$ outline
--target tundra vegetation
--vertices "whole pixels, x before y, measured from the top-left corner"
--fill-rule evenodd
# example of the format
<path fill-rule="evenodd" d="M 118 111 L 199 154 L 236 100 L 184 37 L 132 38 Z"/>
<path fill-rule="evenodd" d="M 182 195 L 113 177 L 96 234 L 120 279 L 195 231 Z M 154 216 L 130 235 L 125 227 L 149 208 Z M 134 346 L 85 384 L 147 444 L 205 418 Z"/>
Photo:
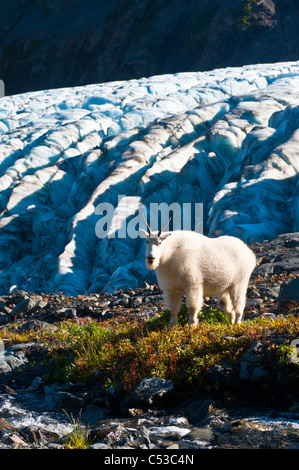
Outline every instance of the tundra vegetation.
<path fill-rule="evenodd" d="M 299 363 L 291 360 L 292 349 L 291 344 L 292 340 L 299 337 L 299 317 L 295 315 L 276 315 L 275 319 L 269 316 L 261 317 L 252 320 L 248 319 L 232 327 L 226 314 L 221 309 L 204 307 L 200 313 L 198 325 L 190 330 L 188 323 L 188 313 L 184 303 L 179 314 L 179 324 L 169 331 L 167 327 L 170 319 L 170 313 L 167 309 L 158 317 L 142 321 L 138 318 L 130 322 L 120 318 L 98 322 L 94 320 L 78 322 L 71 320 L 56 323 L 61 327 L 58 332 L 31 331 L 18 334 L 17 329 L 13 326 L 2 331 L 1 336 L 7 345 L 20 342 L 37 341 L 47 346 L 48 352 L 44 359 L 48 366 L 48 375 L 45 379 L 51 381 L 80 381 L 95 377 L 106 390 L 112 385 L 123 394 L 130 394 L 144 377 L 159 377 L 173 380 L 177 392 L 182 396 L 186 397 L 196 390 L 207 389 L 219 389 L 219 384 L 209 382 L 207 371 L 217 364 L 236 365 L 244 353 L 257 341 L 261 342 L 266 353 L 267 369 L 271 371 L 273 380 L 279 380 L 286 374 L 290 377 L 298 377 Z"/>

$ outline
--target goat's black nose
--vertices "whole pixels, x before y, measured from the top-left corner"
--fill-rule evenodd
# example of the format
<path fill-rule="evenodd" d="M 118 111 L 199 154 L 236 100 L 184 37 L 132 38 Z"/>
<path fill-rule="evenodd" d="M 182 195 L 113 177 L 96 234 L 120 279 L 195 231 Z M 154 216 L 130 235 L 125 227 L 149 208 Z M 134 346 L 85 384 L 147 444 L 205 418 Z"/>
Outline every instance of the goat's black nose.
<path fill-rule="evenodd" d="M 149 262 L 153 262 L 154 261 L 154 257 L 147 257 L 147 259 Z"/>

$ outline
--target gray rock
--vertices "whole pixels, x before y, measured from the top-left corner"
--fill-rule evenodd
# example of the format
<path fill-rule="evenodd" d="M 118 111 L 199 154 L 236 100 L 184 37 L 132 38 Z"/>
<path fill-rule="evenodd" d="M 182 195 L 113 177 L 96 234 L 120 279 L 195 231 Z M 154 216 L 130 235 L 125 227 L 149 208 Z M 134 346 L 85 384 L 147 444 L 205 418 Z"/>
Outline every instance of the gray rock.
<path fill-rule="evenodd" d="M 10 316 L 4 313 L 0 312 L 0 325 L 6 324 L 10 318 Z"/>
<path fill-rule="evenodd" d="M 261 362 L 263 361 L 263 357 L 260 353 L 262 346 L 261 341 L 257 340 L 252 345 L 249 350 L 244 353 L 241 358 L 239 377 L 240 380 L 249 381 L 253 380 L 254 381 L 258 381 L 259 372 L 259 368 L 262 368 Z M 257 369 L 253 378 L 252 377 L 253 372 L 255 367 Z"/>
<path fill-rule="evenodd" d="M 7 305 L 6 307 L 6 302 L 4 300 L 0 300 L 0 312 L 8 313 L 6 311 Z"/>
<path fill-rule="evenodd" d="M 98 425 L 92 425 L 90 430 L 89 435 L 90 438 L 93 443 L 100 441 L 106 440 L 107 439 L 109 440 L 117 426 L 116 422 L 112 424 L 109 420 L 108 420 L 97 424 Z"/>
<path fill-rule="evenodd" d="M 46 445 L 47 450 L 48 449 L 54 449 L 58 450 L 63 449 L 63 444 L 60 444 L 55 442 L 51 442 Z"/>
<path fill-rule="evenodd" d="M 280 288 L 280 286 L 279 285 L 269 288 L 266 289 L 265 294 L 269 297 L 276 300 L 277 299 L 279 298 Z"/>
<path fill-rule="evenodd" d="M 48 322 L 42 321 L 33 319 L 35 320 L 30 320 L 23 323 L 17 327 L 17 331 L 19 332 L 43 330 L 44 331 L 57 331 L 60 329 L 55 325 L 49 324 Z"/>
<path fill-rule="evenodd" d="M 207 427 L 208 428 L 196 428 L 192 429 L 189 433 L 184 436 L 184 440 L 187 439 L 189 440 L 208 441 L 212 440 L 214 435 L 211 429 Z"/>
<path fill-rule="evenodd" d="M 259 340 L 255 341 L 252 345 L 249 350 L 249 352 L 254 353 L 259 353 L 259 352 L 261 349 L 263 345 L 264 344 L 260 341 Z"/>
<path fill-rule="evenodd" d="M 159 378 L 152 378 L 144 378 L 141 382 L 135 389 L 133 393 L 125 400 L 126 408 L 147 408 L 164 400 L 160 399 L 164 399 L 172 393 L 174 387 L 174 383 L 170 380 Z"/>
<path fill-rule="evenodd" d="M 108 445 L 118 446 L 122 446 L 126 445 L 127 441 L 127 433 L 125 428 L 122 424 L 118 424 L 112 428 L 106 435 L 105 440 L 106 441 Z M 91 432 L 91 436 L 93 435 Z"/>
<path fill-rule="evenodd" d="M 254 288 L 250 289 L 247 293 L 247 298 L 250 299 L 254 298 L 259 297 L 259 292 L 255 289 Z"/>
<path fill-rule="evenodd" d="M 135 308 L 141 306 L 143 302 L 143 298 L 140 296 L 138 296 L 131 299 L 130 304 L 131 307 Z"/>
<path fill-rule="evenodd" d="M 299 302 L 299 277 L 296 277 L 290 281 L 282 284 L 280 289 L 278 301 L 278 308 L 280 309 L 284 309 L 287 305 L 288 307 L 289 302 Z"/>
<path fill-rule="evenodd" d="M 259 298 L 253 298 L 251 299 L 247 299 L 246 304 L 246 308 L 248 308 L 261 309 L 263 306 L 263 300 Z"/>
<path fill-rule="evenodd" d="M 273 262 L 274 268 L 274 273 L 284 273 L 289 274 L 294 273 L 292 274 L 297 274 L 299 270 L 299 255 L 298 251 L 292 250 L 291 255 L 290 257 L 290 252 L 286 253 L 280 253 L 275 259 L 274 264 Z"/>
<path fill-rule="evenodd" d="M 104 300 L 106 301 L 99 302 L 98 301 L 96 306 L 100 308 L 104 309 L 110 305 L 111 303 L 111 301 L 109 300 Z"/>
<path fill-rule="evenodd" d="M 166 449 L 169 450 L 176 450 L 180 448 L 178 444 L 174 443 L 172 443 L 168 446 L 166 446 Z"/>
<path fill-rule="evenodd" d="M 39 377 L 36 377 L 31 383 L 30 387 L 28 389 L 29 391 L 38 392 L 43 392 L 44 390 L 44 384 L 45 386 L 43 379 Z"/>
<path fill-rule="evenodd" d="M 84 425 L 89 426 L 93 426 L 95 425 L 106 418 L 108 414 L 108 410 L 106 409 L 102 409 L 92 404 L 86 406 L 85 410 L 81 413 L 81 421 Z"/>
<path fill-rule="evenodd" d="M 42 296 L 38 294 L 29 292 L 27 293 L 28 297 L 29 297 L 36 302 L 37 305 L 40 302 L 44 302 L 44 300 Z"/>
<path fill-rule="evenodd" d="M 279 235 L 276 240 L 277 240 L 278 244 L 280 242 L 282 242 L 285 247 L 290 248 L 294 248 L 299 246 L 299 232 L 295 232 L 293 233 L 288 233 Z"/>
<path fill-rule="evenodd" d="M 26 356 L 24 351 L 15 349 L 14 346 L 11 346 L 5 350 L 3 356 L 1 356 L 0 367 L 0 373 L 5 373 L 10 372 L 22 366 L 27 363 L 28 363 L 28 360 Z"/>
<path fill-rule="evenodd" d="M 87 448 L 90 449 L 107 449 L 111 450 L 111 447 L 108 445 L 104 443 L 96 443 L 91 445 Z"/>
<path fill-rule="evenodd" d="M 2 439 L 1 439 L 3 443 L 14 448 L 24 448 L 29 447 L 30 444 L 20 437 L 18 433 L 12 433 L 10 430 L 9 432 L 4 435 L 3 435 Z"/>
<path fill-rule="evenodd" d="M 206 377 L 207 375 L 208 379 L 215 383 L 229 384 L 233 383 L 235 379 L 234 380 L 233 370 L 230 366 L 226 365 L 214 364 L 206 373 Z"/>
<path fill-rule="evenodd" d="M 15 305 L 24 300 L 29 298 L 29 296 L 27 292 L 20 290 L 18 290 L 11 293 L 10 293 L 9 297 L 10 299 Z"/>
<path fill-rule="evenodd" d="M 243 381 L 246 381 L 250 379 L 250 373 L 248 369 L 248 362 L 246 361 L 242 361 L 244 362 L 241 362 L 240 366 L 239 379 Z"/>
<path fill-rule="evenodd" d="M 263 358 L 262 355 L 250 351 L 246 351 L 242 356 L 242 361 L 247 361 L 253 363 L 258 363 L 262 362 Z"/>
<path fill-rule="evenodd" d="M 85 401 L 83 398 L 76 395 L 68 392 L 63 392 L 61 391 L 57 393 L 58 400 L 56 403 L 55 407 L 59 409 L 62 409 L 68 411 L 78 411 L 78 412 L 85 409 Z"/>
<path fill-rule="evenodd" d="M 16 431 L 16 428 L 11 424 L 6 421 L 2 418 L 0 418 L 0 431 L 7 430 L 11 430 Z"/>
<path fill-rule="evenodd" d="M 56 311 L 54 315 L 57 320 L 67 319 L 75 317 L 77 312 L 75 308 L 63 308 L 56 310 Z"/>
<path fill-rule="evenodd" d="M 138 448 L 140 447 L 149 449 L 151 444 L 150 438 L 150 434 L 148 430 L 145 426 L 141 426 L 135 431 L 130 434 L 128 443 L 133 447 Z"/>
<path fill-rule="evenodd" d="M 46 307 L 48 305 L 48 301 L 41 299 L 43 300 L 38 301 L 35 307 L 36 311 L 38 309 L 42 309 Z"/>
<path fill-rule="evenodd" d="M 105 400 L 107 408 L 108 408 L 114 413 L 119 413 L 121 410 L 122 399 L 120 393 L 112 386 L 110 386 L 106 394 Z"/>
<path fill-rule="evenodd" d="M 119 305 L 124 306 L 125 306 L 125 307 L 129 305 L 130 301 L 130 297 L 129 296 L 124 294 L 120 300 L 118 301 Z M 110 305 L 110 302 L 109 303 Z"/>
<path fill-rule="evenodd" d="M 240 365 L 239 378 L 240 380 L 260 383 L 265 382 L 269 380 L 269 374 L 264 368 L 261 364 L 251 363 L 247 361 L 242 361 Z"/>
<path fill-rule="evenodd" d="M 23 300 L 22 300 L 12 309 L 11 314 L 12 316 L 21 314 L 25 314 L 27 313 L 34 308 L 37 303 L 37 301 L 31 298 L 27 298 Z"/>
<path fill-rule="evenodd" d="M 252 276 L 252 279 L 256 278 L 259 274 L 262 277 L 264 277 L 274 273 L 274 269 L 275 265 L 272 263 L 264 263 L 266 264 L 262 264 L 256 267 Z"/>
<path fill-rule="evenodd" d="M 198 400 L 194 401 L 192 400 L 191 402 L 184 406 L 184 414 L 187 418 L 191 425 L 192 424 L 197 424 L 209 417 L 211 415 L 213 408 L 213 401 L 211 400 Z"/>
<path fill-rule="evenodd" d="M 264 366 L 259 365 L 254 368 L 251 377 L 251 381 L 256 382 L 264 382 L 268 380 L 269 378 L 269 373 L 262 367 Z"/>

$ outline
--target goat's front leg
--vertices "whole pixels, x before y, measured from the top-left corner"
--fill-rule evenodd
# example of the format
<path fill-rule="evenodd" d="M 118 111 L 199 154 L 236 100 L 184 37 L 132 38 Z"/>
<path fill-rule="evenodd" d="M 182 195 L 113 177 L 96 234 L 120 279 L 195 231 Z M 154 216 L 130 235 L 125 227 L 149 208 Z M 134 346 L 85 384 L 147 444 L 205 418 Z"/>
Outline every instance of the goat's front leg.
<path fill-rule="evenodd" d="M 181 301 L 181 295 L 177 293 L 171 292 L 164 292 L 164 297 L 166 305 L 170 311 L 171 315 L 171 321 L 169 327 L 170 328 L 178 324 L 178 314 L 180 309 Z"/>
<path fill-rule="evenodd" d="M 195 289 L 197 290 L 192 290 L 187 293 L 186 296 L 186 303 L 189 314 L 189 326 L 196 327 L 198 323 L 198 314 L 200 311 L 203 305 L 203 297 L 202 290 Z"/>

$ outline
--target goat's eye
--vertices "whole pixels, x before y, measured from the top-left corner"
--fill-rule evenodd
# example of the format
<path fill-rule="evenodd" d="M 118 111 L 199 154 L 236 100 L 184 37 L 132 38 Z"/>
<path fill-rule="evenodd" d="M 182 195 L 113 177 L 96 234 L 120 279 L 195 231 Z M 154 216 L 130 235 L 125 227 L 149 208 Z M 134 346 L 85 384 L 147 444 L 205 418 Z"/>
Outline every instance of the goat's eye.
<path fill-rule="evenodd" d="M 161 240 L 158 240 L 158 245 L 161 245 Z"/>

